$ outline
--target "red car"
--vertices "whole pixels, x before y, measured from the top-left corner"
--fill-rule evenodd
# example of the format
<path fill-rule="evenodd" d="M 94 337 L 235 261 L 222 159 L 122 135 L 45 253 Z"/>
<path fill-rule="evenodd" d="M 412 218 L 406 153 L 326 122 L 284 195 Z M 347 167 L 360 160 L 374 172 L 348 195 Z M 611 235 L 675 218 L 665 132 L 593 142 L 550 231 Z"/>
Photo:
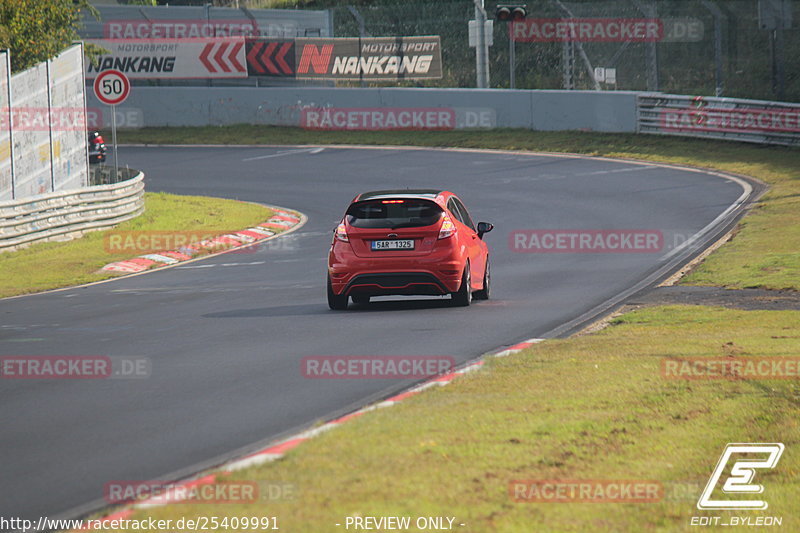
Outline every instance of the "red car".
<path fill-rule="evenodd" d="M 493 229 L 492 223 L 480 222 L 476 226 L 461 200 L 451 192 L 438 190 L 386 190 L 360 194 L 354 198 L 334 233 L 328 264 L 327 294 L 329 307 L 335 310 L 347 309 L 349 297 L 357 304 L 367 304 L 372 296 L 395 295 L 451 295 L 454 305 L 469 306 L 473 297 L 488 300 L 490 288 L 489 250 L 482 236 Z"/>

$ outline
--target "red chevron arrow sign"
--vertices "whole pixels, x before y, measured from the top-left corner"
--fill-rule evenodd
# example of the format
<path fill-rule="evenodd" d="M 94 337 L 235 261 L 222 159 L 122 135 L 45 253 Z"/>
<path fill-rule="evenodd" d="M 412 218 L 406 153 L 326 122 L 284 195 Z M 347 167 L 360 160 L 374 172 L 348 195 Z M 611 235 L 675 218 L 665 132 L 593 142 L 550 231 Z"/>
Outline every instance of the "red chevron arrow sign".
<path fill-rule="evenodd" d="M 132 79 L 240 78 L 248 77 L 244 37 L 223 38 L 179 39 L 161 39 L 93 40 L 89 41 L 111 51 L 111 54 L 100 56 L 97 64 L 87 61 L 87 78 L 95 78 L 99 72 L 111 69 L 119 70 Z"/>
<path fill-rule="evenodd" d="M 239 56 L 244 44 L 241 40 L 238 42 L 230 42 L 226 41 L 218 42 L 211 42 L 206 44 L 198 57 L 209 73 L 215 74 L 220 73 L 235 73 L 246 72 L 245 68 L 237 56 Z"/>
<path fill-rule="evenodd" d="M 248 38 L 246 44 L 247 51 L 246 56 L 248 73 L 252 76 L 294 76 L 295 68 L 295 46 L 293 41 L 273 41 L 255 38 Z"/>

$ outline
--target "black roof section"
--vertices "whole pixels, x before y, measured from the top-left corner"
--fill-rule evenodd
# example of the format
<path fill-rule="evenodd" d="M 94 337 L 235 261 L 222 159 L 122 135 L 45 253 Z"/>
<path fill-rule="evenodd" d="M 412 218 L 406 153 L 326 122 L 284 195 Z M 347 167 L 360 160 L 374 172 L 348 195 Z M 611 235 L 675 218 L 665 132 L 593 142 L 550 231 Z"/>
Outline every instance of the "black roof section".
<path fill-rule="evenodd" d="M 410 197 L 427 198 L 434 199 L 444 191 L 440 189 L 397 189 L 393 190 L 388 190 L 372 191 L 360 194 L 357 199 L 357 201 L 361 201 L 373 199 L 392 197 Z"/>

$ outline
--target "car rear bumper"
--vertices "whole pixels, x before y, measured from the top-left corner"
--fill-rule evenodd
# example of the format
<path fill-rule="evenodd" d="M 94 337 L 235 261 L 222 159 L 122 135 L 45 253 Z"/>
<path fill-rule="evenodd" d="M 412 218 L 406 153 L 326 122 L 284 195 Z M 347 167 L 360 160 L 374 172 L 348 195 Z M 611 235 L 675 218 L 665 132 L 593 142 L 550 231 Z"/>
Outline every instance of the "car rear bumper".
<path fill-rule="evenodd" d="M 355 275 L 344 285 L 343 294 L 386 295 L 443 295 L 456 291 L 459 280 L 442 280 L 429 272 L 399 272 L 395 273 L 371 273 Z M 452 287 L 454 282 L 457 287 Z"/>
<path fill-rule="evenodd" d="M 338 295 L 443 295 L 459 291 L 465 260 L 454 250 L 448 247 L 444 247 L 425 256 L 402 257 L 378 256 L 371 258 L 357 257 L 347 243 L 334 243 L 330 254 L 328 271 L 333 292 Z"/>
<path fill-rule="evenodd" d="M 461 283 L 461 275 L 449 276 L 437 275 L 429 271 L 411 271 L 407 272 L 369 272 L 350 275 L 331 273 L 331 283 L 334 293 L 338 295 L 370 295 L 374 296 L 383 295 L 445 295 L 457 291 Z"/>

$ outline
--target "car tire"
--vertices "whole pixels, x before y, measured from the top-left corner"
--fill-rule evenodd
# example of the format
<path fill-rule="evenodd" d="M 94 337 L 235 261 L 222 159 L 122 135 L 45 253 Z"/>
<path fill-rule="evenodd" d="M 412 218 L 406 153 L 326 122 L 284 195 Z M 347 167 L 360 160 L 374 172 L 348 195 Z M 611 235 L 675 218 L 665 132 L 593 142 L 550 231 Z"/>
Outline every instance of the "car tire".
<path fill-rule="evenodd" d="M 483 288 L 480 290 L 475 292 L 473 296 L 476 300 L 488 300 L 490 296 L 491 275 L 490 270 L 490 264 L 488 258 L 487 259 L 483 282 Z"/>
<path fill-rule="evenodd" d="M 469 306 L 472 299 L 470 266 L 468 261 L 462 276 L 461 286 L 457 292 L 452 293 L 452 303 L 456 306 Z"/>
<path fill-rule="evenodd" d="M 370 296 L 368 295 L 354 295 L 353 294 L 352 299 L 355 304 L 364 305 L 369 303 L 370 301 Z"/>
<path fill-rule="evenodd" d="M 329 277 L 327 280 L 327 298 L 330 309 L 335 310 L 346 310 L 348 305 L 348 297 L 345 295 L 336 295 L 333 291 L 331 282 Z"/>

